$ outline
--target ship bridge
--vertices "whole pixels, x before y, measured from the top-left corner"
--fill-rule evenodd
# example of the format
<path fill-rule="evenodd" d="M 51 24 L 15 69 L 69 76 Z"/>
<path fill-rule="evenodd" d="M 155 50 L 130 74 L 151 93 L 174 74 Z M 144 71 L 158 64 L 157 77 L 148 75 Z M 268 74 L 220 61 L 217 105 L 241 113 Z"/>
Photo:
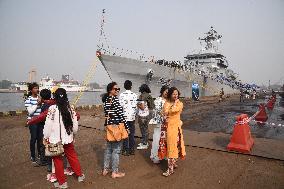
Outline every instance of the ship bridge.
<path fill-rule="evenodd" d="M 184 58 L 191 62 L 206 63 L 217 63 L 217 66 L 221 68 L 226 68 L 228 67 L 228 63 L 225 56 L 219 53 L 203 53 L 201 54 L 192 54 L 188 55 L 185 57 Z M 215 60 L 217 61 L 214 61 Z"/>

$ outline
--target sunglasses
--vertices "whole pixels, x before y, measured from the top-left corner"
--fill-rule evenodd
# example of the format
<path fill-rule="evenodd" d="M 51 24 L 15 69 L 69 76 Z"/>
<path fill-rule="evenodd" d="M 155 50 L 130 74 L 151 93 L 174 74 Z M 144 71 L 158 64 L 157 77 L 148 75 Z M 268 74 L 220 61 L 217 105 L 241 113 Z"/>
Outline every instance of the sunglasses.
<path fill-rule="evenodd" d="M 120 91 L 120 88 L 113 88 L 113 90 L 118 91 Z"/>

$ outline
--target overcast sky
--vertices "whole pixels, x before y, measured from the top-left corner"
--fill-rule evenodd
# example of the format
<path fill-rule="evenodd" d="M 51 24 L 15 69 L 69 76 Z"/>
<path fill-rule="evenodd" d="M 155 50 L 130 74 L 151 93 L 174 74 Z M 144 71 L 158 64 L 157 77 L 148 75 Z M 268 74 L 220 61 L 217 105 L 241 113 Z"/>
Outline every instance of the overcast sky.
<path fill-rule="evenodd" d="M 95 59 L 100 27 L 101 10 L 106 8 L 106 21 L 105 30 L 110 44 L 115 47 L 134 50 L 143 53 L 148 56 L 162 57 L 173 60 L 182 60 L 188 52 L 201 48 L 197 38 L 202 36 L 212 26 L 223 36 L 221 50 L 228 60 L 230 68 L 239 74 L 240 79 L 247 82 L 261 84 L 268 84 L 268 79 L 273 83 L 284 81 L 284 0 L 195 0 L 179 0 L 171 1 L 161 0 L 129 1 L 87 0 L 51 0 L 47 1 L 35 0 L 0 0 L 0 79 L 9 79 L 13 81 L 25 81 L 28 77 L 28 73 L 31 68 L 36 68 L 39 79 L 47 74 L 56 79 L 60 79 L 62 74 L 70 74 L 72 78 L 82 81 L 88 71 L 93 60 Z M 106 83 L 106 74 L 101 65 L 99 65 L 93 81 L 100 83 Z"/>

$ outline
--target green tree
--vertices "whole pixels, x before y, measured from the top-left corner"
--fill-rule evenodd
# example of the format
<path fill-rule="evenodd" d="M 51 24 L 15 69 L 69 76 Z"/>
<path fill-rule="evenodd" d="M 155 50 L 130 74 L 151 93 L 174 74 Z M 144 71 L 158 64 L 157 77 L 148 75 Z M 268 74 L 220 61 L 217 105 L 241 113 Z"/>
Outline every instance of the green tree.
<path fill-rule="evenodd" d="M 12 82 L 8 80 L 4 80 L 0 81 L 0 88 L 3 89 L 9 89 L 11 86 Z"/>
<path fill-rule="evenodd" d="M 101 88 L 99 84 L 94 82 L 95 83 L 91 83 L 89 84 L 90 88 L 95 89 L 100 89 Z"/>

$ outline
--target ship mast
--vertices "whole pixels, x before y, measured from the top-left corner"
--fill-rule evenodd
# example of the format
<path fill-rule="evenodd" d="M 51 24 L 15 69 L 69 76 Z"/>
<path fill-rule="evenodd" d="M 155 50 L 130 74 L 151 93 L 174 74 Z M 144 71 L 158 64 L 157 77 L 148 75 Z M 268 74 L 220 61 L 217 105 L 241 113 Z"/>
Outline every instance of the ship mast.
<path fill-rule="evenodd" d="M 98 45 L 98 51 L 105 50 L 107 49 L 104 49 L 104 41 L 109 51 L 109 44 L 108 46 L 106 35 L 104 30 L 105 20 L 105 9 L 102 9 L 102 14 L 101 18 L 100 31 L 99 41 L 97 47 Z"/>
<path fill-rule="evenodd" d="M 213 26 L 211 26 L 211 28 L 206 34 L 205 32 L 205 37 L 201 38 L 199 36 L 198 40 L 206 42 L 205 43 L 205 49 L 209 51 L 210 52 L 212 52 L 217 53 L 218 51 L 218 43 L 222 42 L 221 41 L 222 35 L 219 35 L 216 30 L 213 29 Z"/>

